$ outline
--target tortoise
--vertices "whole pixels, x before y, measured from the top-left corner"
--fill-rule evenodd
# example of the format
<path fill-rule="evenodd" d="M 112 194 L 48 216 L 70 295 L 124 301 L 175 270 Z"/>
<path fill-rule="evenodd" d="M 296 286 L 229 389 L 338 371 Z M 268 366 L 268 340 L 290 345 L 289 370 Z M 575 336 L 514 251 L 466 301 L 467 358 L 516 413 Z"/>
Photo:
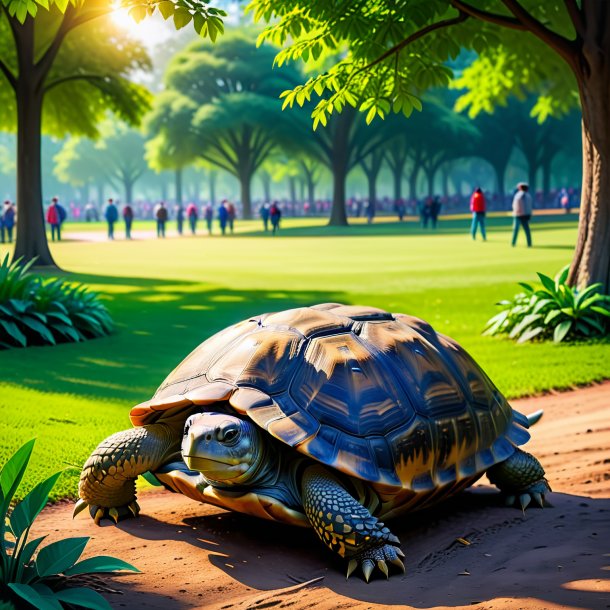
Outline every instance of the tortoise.
<path fill-rule="evenodd" d="M 166 378 L 151 400 L 134 407 L 129 414 L 134 428 L 110 436 L 97 447 L 82 469 L 75 515 L 88 506 L 97 525 L 103 517 L 118 520 L 139 513 L 135 492 L 135 478 L 149 472 L 167 488 L 201 502 L 279 522 L 313 528 L 323 544 L 348 561 L 347 577 L 359 566 L 367 582 L 376 567 L 388 577 L 388 563 L 404 571 L 400 541 L 381 520 L 428 507 L 470 486 L 484 474 L 506 495 L 507 505 L 520 504 L 524 511 L 532 499 L 542 507 L 549 487 L 538 459 L 517 448 L 531 438 L 527 429 L 541 414 L 528 417 L 514 410 L 478 365 L 454 340 L 435 332 L 429 324 L 413 316 L 389 313 L 377 308 L 327 303 L 253 317 L 223 330 L 202 343 Z"/>

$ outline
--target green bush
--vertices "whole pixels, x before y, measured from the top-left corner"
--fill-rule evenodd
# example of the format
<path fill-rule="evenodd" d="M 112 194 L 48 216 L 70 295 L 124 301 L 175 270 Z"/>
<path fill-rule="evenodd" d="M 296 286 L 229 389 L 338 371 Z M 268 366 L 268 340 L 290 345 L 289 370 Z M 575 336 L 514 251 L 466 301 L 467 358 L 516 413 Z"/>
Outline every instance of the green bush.
<path fill-rule="evenodd" d="M 62 472 L 56 473 L 37 485 L 20 501 L 11 508 L 11 504 L 26 471 L 33 449 L 35 440 L 31 440 L 18 449 L 1 469 L 0 477 L 0 608 L 15 609 L 57 610 L 66 606 L 105 610 L 110 610 L 110 605 L 99 593 L 84 587 L 75 586 L 74 576 L 92 573 L 107 573 L 121 570 L 140 571 L 133 566 L 117 558 L 106 556 L 97 556 L 78 561 L 89 539 L 84 537 L 62 539 L 40 547 L 46 535 L 28 541 L 32 525 L 48 501 L 49 494 Z"/>
<path fill-rule="evenodd" d="M 113 322 L 106 308 L 100 301 L 97 294 L 90 291 L 82 285 L 73 285 L 62 279 L 44 279 L 38 275 L 30 273 L 32 262 L 22 265 L 19 260 L 10 264 L 7 254 L 0 266 L 0 349 L 18 346 L 25 347 L 29 345 L 54 344 L 62 342 L 74 342 L 107 335 L 113 331 Z"/>
<path fill-rule="evenodd" d="M 610 295 L 601 293 L 602 283 L 590 285 L 581 291 L 568 285 L 567 280 L 569 267 L 564 267 L 554 280 L 544 274 L 538 273 L 542 286 L 537 289 L 527 283 L 519 283 L 525 291 L 517 294 L 512 300 L 501 301 L 498 305 L 503 310 L 487 322 L 485 335 L 506 335 L 520 343 L 532 340 L 544 340 L 552 338 L 554 342 L 571 341 L 606 336 L 610 329 Z"/>

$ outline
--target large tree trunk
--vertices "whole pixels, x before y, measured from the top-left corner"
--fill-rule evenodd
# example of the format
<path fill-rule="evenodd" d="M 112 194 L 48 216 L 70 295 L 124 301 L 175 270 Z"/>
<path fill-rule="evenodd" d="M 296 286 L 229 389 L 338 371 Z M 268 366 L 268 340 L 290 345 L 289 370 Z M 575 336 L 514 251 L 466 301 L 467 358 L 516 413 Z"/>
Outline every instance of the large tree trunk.
<path fill-rule="evenodd" d="M 134 181 L 128 179 L 124 179 L 123 183 L 124 187 L 125 197 L 125 204 L 133 204 L 133 193 Z"/>
<path fill-rule="evenodd" d="M 296 178 L 293 176 L 289 176 L 288 180 L 289 190 L 289 194 L 290 200 L 292 205 L 295 205 L 297 202 L 296 187 Z"/>
<path fill-rule="evenodd" d="M 175 193 L 176 203 L 180 205 L 183 203 L 183 193 L 182 182 L 183 172 L 181 168 L 175 169 Z"/>
<path fill-rule="evenodd" d="M 215 207 L 216 204 L 216 190 L 217 172 L 213 170 L 210 170 L 209 175 L 209 192 L 210 204 Z"/>
<path fill-rule="evenodd" d="M 583 150 L 583 176 L 578 238 L 568 281 L 573 285 L 581 287 L 601 281 L 605 294 L 610 293 L 610 116 L 607 111 L 610 106 L 610 79 L 604 73 L 604 77 L 597 76 L 596 82 L 582 84 L 581 95 L 583 110 L 583 128 L 582 132 Z"/>
<path fill-rule="evenodd" d="M 248 219 L 252 218 L 251 191 L 251 174 L 247 172 L 243 172 L 239 178 L 242 209 L 243 218 Z"/>
<path fill-rule="evenodd" d="M 307 175 L 306 180 L 307 183 L 308 199 L 310 205 L 310 209 L 313 213 L 315 202 L 315 188 L 316 184 L 314 180 L 312 175 Z"/>
<path fill-rule="evenodd" d="M 496 187 L 497 191 L 501 196 L 503 202 L 505 194 L 505 175 L 506 171 L 507 163 L 497 162 L 499 163 L 491 163 L 493 169 L 494 169 L 496 181 Z"/>
<path fill-rule="evenodd" d="M 551 175 L 552 157 L 543 160 L 541 168 L 542 170 L 542 180 L 543 202 L 545 206 L 549 203 Z"/>
<path fill-rule="evenodd" d="M 41 131 L 43 97 L 42 86 L 44 81 L 36 83 L 33 69 L 34 61 L 34 21 L 28 17 L 20 30 L 21 45 L 19 78 L 16 85 L 17 125 L 17 166 L 16 170 L 18 219 L 14 255 L 14 260 L 22 258 L 24 262 L 37 258 L 36 266 L 57 267 L 48 246 L 42 198 Z"/>
<path fill-rule="evenodd" d="M 404 165 L 402 166 L 395 165 L 392 169 L 394 190 L 394 197 L 395 203 L 402 198 L 402 182 Z"/>
<path fill-rule="evenodd" d="M 104 200 L 104 183 L 100 182 L 101 183 L 98 183 L 96 188 L 97 190 L 97 197 L 98 201 L 97 203 L 97 207 L 100 208 L 103 206 Z"/>

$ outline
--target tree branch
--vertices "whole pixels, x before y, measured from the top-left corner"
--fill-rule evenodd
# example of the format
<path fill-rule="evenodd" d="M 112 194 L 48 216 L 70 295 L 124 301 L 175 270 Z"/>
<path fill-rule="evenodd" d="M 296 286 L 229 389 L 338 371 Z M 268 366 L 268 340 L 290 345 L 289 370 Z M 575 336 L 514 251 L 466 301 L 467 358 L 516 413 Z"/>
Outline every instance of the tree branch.
<path fill-rule="evenodd" d="M 43 91 L 46 93 L 51 89 L 57 86 L 71 81 L 80 80 L 90 81 L 94 83 L 99 80 L 104 81 L 105 83 L 106 77 L 100 75 L 88 74 L 76 74 L 58 78 L 51 81 L 44 86 Z"/>
<path fill-rule="evenodd" d="M 585 33 L 585 26 L 582 14 L 576 0 L 564 0 L 565 5 L 568 13 L 576 31 L 579 37 L 583 38 Z"/>
<path fill-rule="evenodd" d="M 0 58 L 0 71 L 5 77 L 11 86 L 13 90 L 16 90 L 17 83 L 17 79 L 15 76 L 5 63 Z"/>
<path fill-rule="evenodd" d="M 505 15 L 496 14 L 472 6 L 461 0 L 451 0 L 452 6 L 458 10 L 476 19 L 512 29 L 523 30 L 527 29 L 518 19 Z"/>
<path fill-rule="evenodd" d="M 459 15 L 454 18 L 448 19 L 432 24 L 421 29 L 412 34 L 402 41 L 389 49 L 370 63 L 360 68 L 351 74 L 348 79 L 348 84 L 353 77 L 362 72 L 368 70 L 393 55 L 398 53 L 403 49 L 417 40 L 436 30 L 452 26 L 463 22 L 471 16 L 465 12 L 460 10 Z"/>
<path fill-rule="evenodd" d="M 550 30 L 539 21 L 532 15 L 516 0 L 502 0 L 503 3 L 527 29 L 529 31 L 553 49 L 573 67 L 576 63 L 575 52 L 573 42 Z"/>

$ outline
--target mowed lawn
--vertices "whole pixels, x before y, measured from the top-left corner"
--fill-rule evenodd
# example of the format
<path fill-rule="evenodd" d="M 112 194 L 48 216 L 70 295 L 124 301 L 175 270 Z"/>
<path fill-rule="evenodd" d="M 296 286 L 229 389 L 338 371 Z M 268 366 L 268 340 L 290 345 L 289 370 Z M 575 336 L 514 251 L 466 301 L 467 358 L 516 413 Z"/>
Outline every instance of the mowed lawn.
<path fill-rule="evenodd" d="M 163 379 L 195 346 L 216 331 L 253 314 L 330 301 L 369 305 L 423 317 L 440 331 L 457 339 L 478 361 L 508 398 L 569 387 L 610 377 L 610 342 L 571 345 L 535 344 L 517 345 L 510 341 L 480 336 L 486 321 L 496 310 L 494 303 L 518 292 L 517 281 L 535 281 L 535 270 L 553 274 L 570 260 L 576 236 L 576 216 L 537 217 L 533 226 L 534 248 L 510 247 L 510 218 L 491 218 L 487 244 L 469 239 L 467 219 L 441 221 L 438 232 L 420 230 L 415 223 L 380 222 L 337 230 L 323 226 L 323 220 L 286 220 L 279 236 L 263 235 L 258 222 L 241 222 L 236 236 L 205 236 L 127 241 L 68 241 L 52 246 L 57 262 L 72 273 L 69 278 L 85 283 L 101 293 L 117 324 L 117 332 L 110 337 L 79 344 L 0 351 L 0 464 L 21 443 L 35 436 L 38 440 L 26 487 L 60 468 L 71 467 L 55 490 L 55 498 L 75 495 L 79 468 L 100 439 L 129 426 L 128 413 L 131 406 L 149 398 Z M 71 225 L 64 232 L 83 231 L 81 226 Z"/>

